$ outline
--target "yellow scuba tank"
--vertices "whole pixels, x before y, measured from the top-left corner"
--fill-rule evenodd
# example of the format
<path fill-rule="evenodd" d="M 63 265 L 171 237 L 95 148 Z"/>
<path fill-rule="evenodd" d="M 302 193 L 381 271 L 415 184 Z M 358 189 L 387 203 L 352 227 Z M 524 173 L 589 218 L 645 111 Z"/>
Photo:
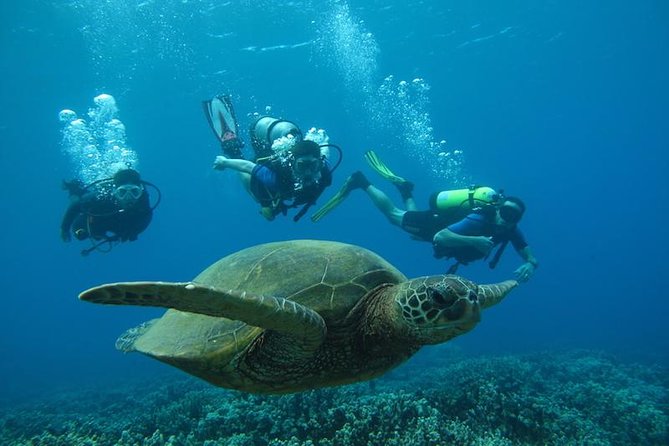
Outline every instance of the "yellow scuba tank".
<path fill-rule="evenodd" d="M 470 211 L 476 208 L 497 204 L 501 195 L 492 188 L 485 186 L 471 186 L 470 188 L 464 189 L 450 190 L 434 193 L 430 198 L 430 209 L 437 211 L 448 211 L 456 208 L 466 211 Z"/>

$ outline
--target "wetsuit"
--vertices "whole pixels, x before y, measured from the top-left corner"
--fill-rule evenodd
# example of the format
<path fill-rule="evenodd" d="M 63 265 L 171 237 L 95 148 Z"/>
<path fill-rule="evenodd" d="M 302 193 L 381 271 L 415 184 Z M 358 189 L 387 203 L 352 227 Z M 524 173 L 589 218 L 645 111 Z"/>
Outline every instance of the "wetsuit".
<path fill-rule="evenodd" d="M 491 237 L 494 245 L 495 246 L 507 241 L 511 243 L 517 251 L 520 251 L 528 245 L 522 233 L 517 226 L 507 227 L 496 224 L 494 215 L 479 214 L 475 213 L 469 215 L 462 220 L 447 227 L 450 231 L 456 234 L 464 236 L 480 236 Z M 469 246 L 453 248 L 439 248 L 435 247 L 435 256 L 439 258 L 444 257 L 451 257 L 464 264 L 477 260 L 485 258 L 487 256 L 478 250 Z"/>
<path fill-rule="evenodd" d="M 495 246 L 507 241 L 511 242 L 515 249 L 519 251 L 528 245 L 521 231 L 515 226 L 509 228 L 495 223 L 495 212 L 490 211 L 478 213 L 471 213 L 462 218 L 458 218 L 452 214 L 446 214 L 431 210 L 429 211 L 408 211 L 404 214 L 401 225 L 403 229 L 410 233 L 417 239 L 432 243 L 435 235 L 440 231 L 446 228 L 459 235 L 468 236 L 482 236 L 491 237 Z M 435 246 L 434 257 L 441 258 L 445 257 L 454 258 L 463 264 L 484 258 L 484 254 L 472 247 L 444 248 Z"/>
<path fill-rule="evenodd" d="M 144 191 L 138 200 L 131 206 L 122 210 L 115 199 L 109 194 L 99 195 L 99 191 L 92 191 L 80 196 L 74 197 L 63 218 L 61 225 L 61 233 L 67 233 L 71 230 L 77 239 L 82 240 L 90 237 L 96 240 L 109 239 L 124 241 L 133 241 L 137 239 L 138 234 L 144 231 L 151 221 L 153 212 L 150 205 L 148 193 Z"/>
<path fill-rule="evenodd" d="M 281 213 L 285 214 L 288 208 L 313 203 L 332 182 L 332 177 L 328 162 L 324 160 L 320 173 L 320 177 L 317 181 L 304 185 L 300 184 L 295 178 L 289 164 L 276 160 L 270 162 L 257 164 L 252 171 L 250 185 L 251 192 L 262 207 L 272 208 L 274 215 Z M 285 202 L 292 200 L 290 204 Z"/>

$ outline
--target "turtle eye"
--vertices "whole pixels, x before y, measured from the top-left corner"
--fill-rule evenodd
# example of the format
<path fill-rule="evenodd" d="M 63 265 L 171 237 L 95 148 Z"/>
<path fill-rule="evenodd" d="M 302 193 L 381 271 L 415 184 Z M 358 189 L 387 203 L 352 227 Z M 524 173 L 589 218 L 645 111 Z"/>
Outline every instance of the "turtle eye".
<path fill-rule="evenodd" d="M 473 290 L 469 290 L 468 295 L 469 300 L 473 302 L 477 302 L 478 301 L 478 297 L 477 293 Z"/>

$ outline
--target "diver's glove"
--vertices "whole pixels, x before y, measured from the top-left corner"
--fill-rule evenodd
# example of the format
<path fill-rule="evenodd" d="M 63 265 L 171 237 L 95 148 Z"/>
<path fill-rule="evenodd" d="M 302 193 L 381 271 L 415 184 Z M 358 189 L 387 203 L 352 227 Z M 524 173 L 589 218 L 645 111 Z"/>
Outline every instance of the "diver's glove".
<path fill-rule="evenodd" d="M 62 189 L 68 191 L 69 195 L 72 196 L 81 197 L 86 191 L 86 187 L 84 183 L 77 179 L 69 181 L 63 180 L 62 185 Z"/>

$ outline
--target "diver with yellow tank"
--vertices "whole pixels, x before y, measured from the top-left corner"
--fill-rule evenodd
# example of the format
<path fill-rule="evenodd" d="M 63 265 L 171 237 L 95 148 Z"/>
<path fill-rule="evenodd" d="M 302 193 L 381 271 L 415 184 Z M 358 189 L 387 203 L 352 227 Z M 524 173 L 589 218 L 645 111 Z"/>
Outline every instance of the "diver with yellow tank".
<path fill-rule="evenodd" d="M 401 228 L 411 234 L 413 239 L 432 242 L 435 258 L 451 258 L 456 261 L 449 269 L 448 273 L 455 273 L 458 267 L 477 260 L 493 258 L 489 260 L 489 268 L 495 268 L 506 246 L 510 242 L 524 262 L 515 272 L 517 279 L 525 283 L 532 276 L 538 264 L 518 226 L 525 211 L 525 204 L 519 198 L 506 196 L 487 186 L 472 186 L 468 188 L 436 192 L 430 198 L 430 209 L 422 211 L 417 210 L 413 195 L 413 183 L 394 174 L 372 150 L 364 154 L 368 164 L 378 173 L 397 187 L 405 205 L 405 209 L 398 208 L 386 194 L 375 186 L 359 171 L 354 172 L 346 181 L 337 194 L 312 216 L 312 221 L 318 221 L 343 201 L 352 190 L 363 189 L 375 205 L 392 224 Z"/>

